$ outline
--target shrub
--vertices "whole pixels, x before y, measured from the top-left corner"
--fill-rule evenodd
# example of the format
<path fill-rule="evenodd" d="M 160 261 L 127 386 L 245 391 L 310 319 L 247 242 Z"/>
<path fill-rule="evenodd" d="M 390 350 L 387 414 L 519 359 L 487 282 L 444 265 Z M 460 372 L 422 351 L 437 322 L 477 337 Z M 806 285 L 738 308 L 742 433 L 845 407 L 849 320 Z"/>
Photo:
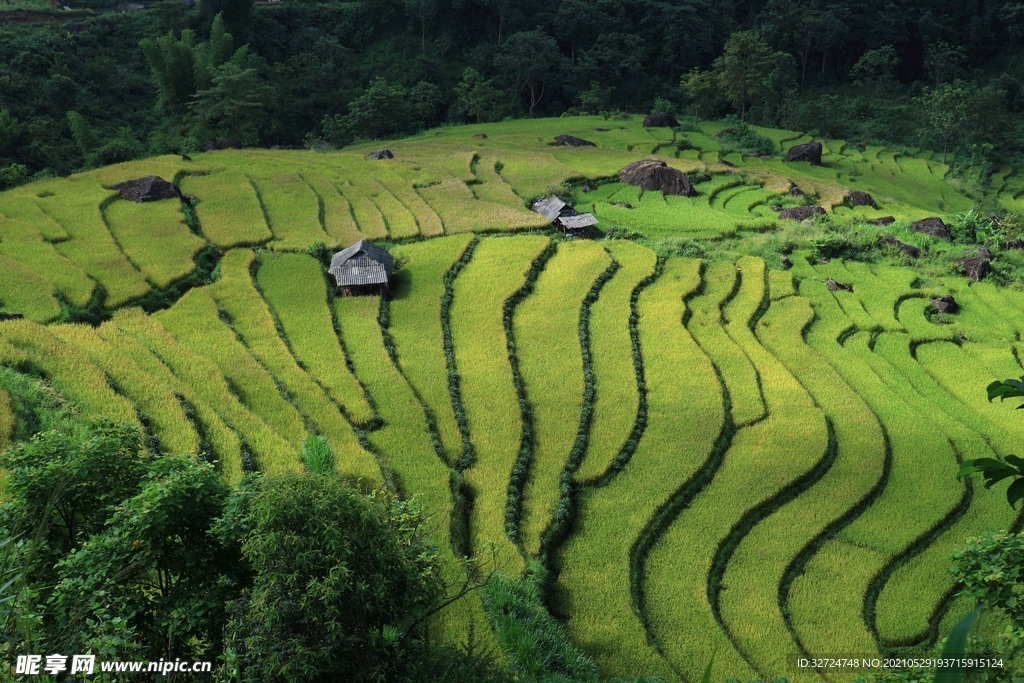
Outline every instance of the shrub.
<path fill-rule="evenodd" d="M 758 133 L 753 128 L 743 123 L 725 129 L 717 135 L 721 139 L 722 153 L 738 152 L 744 154 L 755 154 L 761 156 L 772 156 L 776 150 L 774 141 L 767 137 Z"/>
<path fill-rule="evenodd" d="M 953 214 L 947 219 L 947 224 L 954 243 L 959 244 L 972 244 L 988 235 L 994 228 L 993 221 L 976 209 L 973 208 L 965 212 Z"/>
<path fill-rule="evenodd" d="M 702 258 L 706 256 L 706 251 L 701 245 L 693 240 L 676 236 L 672 236 L 656 242 L 653 246 L 653 250 L 660 256 L 665 258 L 669 257 Z"/>

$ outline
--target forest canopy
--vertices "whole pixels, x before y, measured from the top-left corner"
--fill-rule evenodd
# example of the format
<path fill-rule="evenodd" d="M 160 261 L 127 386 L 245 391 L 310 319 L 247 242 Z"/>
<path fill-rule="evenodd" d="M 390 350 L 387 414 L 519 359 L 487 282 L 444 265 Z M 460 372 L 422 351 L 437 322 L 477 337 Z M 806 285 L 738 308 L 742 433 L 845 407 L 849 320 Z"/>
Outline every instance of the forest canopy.
<path fill-rule="evenodd" d="M 0 187 L 153 154 L 190 151 L 207 146 L 301 146 L 325 142 L 333 145 L 409 133 L 446 123 L 483 122 L 513 117 L 666 110 L 714 118 L 733 115 L 756 124 L 799 130 L 856 142 L 922 146 L 959 152 L 964 159 L 1010 161 L 1020 151 L 1017 116 L 1024 106 L 1021 62 L 1013 53 L 1024 34 L 1024 4 L 1003 0 L 966 4 L 949 1 L 849 2 L 774 0 L 738 3 L 722 0 L 563 0 L 556 2 L 493 0 L 366 0 L 326 3 L 297 0 L 255 5 L 249 0 L 201 0 L 191 8 L 178 0 L 160 0 L 139 11 L 114 11 L 114 0 L 84 0 L 68 21 L 58 12 L 0 12 Z"/>

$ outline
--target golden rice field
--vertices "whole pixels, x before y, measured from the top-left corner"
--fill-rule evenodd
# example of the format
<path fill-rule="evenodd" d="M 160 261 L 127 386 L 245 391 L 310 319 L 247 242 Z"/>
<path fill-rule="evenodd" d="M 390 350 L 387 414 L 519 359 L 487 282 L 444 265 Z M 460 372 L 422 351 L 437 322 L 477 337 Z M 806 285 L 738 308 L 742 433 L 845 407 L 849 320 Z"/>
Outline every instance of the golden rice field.
<path fill-rule="evenodd" d="M 720 162 L 715 123 L 685 136 L 698 148 L 675 155 L 670 130 L 646 131 L 636 122 L 581 118 L 447 128 L 389 144 L 395 160 L 367 161 L 368 145 L 336 152 L 241 150 L 134 162 L 0 193 L 0 312 L 23 312 L 25 319 L 0 321 L 0 365 L 40 376 L 87 418 L 109 417 L 137 425 L 160 450 L 210 459 L 232 483 L 249 471 L 283 472 L 300 468 L 299 448 L 309 432 L 332 444 L 337 470 L 368 488 L 385 486 L 423 501 L 450 581 L 462 579 L 464 554 L 495 561 L 512 576 L 537 559 L 552 571 L 548 606 L 607 676 L 655 675 L 672 682 L 697 683 L 713 655 L 716 679 L 851 680 L 792 666 L 795 657 L 928 651 L 970 606 L 955 597 L 950 555 L 969 536 L 1015 524 L 999 485 L 993 492 L 956 479 L 959 460 L 1013 453 L 1024 439 L 1024 422 L 1010 407 L 986 401 L 986 383 L 1023 374 L 1024 294 L 962 278 L 927 280 L 908 268 L 791 254 L 792 271 L 773 270 L 758 256 L 716 261 L 660 256 L 633 240 L 565 239 L 544 227 L 527 202 L 569 180 L 605 180 L 630 161 L 657 153 L 673 166 L 713 176 L 693 201 L 600 183 L 588 202 L 605 226 L 626 209 L 613 206 L 625 197 L 638 208 L 618 225 L 658 234 L 692 235 L 769 229 L 763 203 L 791 180 L 835 198 L 851 178 L 874 193 L 883 212 L 911 219 L 964 204 L 934 160 L 828 143 L 825 168 L 727 155 L 743 172 L 732 177 Z M 343 247 L 360 238 L 375 239 L 398 259 L 390 297 L 339 297 L 309 246 Z M 478 643 L 497 646 L 475 592 L 434 616 L 429 633 L 446 642 L 463 643 L 472 624 Z M 173 179 L 193 201 L 133 205 L 104 186 L 151 172 Z M 151 315 L 132 303 L 183 281 L 207 246 L 220 253 L 209 283 L 196 285 Z M 69 322 L 65 312 L 101 295 L 110 315 L 91 324 Z M 18 425 L 10 395 L 0 386 L 0 448 L 10 444 Z M 557 148 L 546 144 L 556 131 L 597 141 L 597 148 Z M 949 293 L 962 305 L 959 314 L 936 318 L 928 302 Z M 799 132 L 766 131 L 781 149 L 802 139 Z M 829 291 L 828 278 L 852 285 L 852 291 Z"/>

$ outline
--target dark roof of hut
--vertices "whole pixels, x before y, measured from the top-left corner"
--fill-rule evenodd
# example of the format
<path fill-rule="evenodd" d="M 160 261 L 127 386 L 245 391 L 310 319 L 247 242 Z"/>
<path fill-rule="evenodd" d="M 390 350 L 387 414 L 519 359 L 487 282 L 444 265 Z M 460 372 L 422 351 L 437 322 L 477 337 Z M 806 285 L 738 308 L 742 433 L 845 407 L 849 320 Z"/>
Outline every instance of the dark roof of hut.
<path fill-rule="evenodd" d="M 549 220 L 554 221 L 568 204 L 556 196 L 552 196 L 546 199 L 538 201 L 533 205 L 533 209 Z"/>
<path fill-rule="evenodd" d="M 329 270 L 339 287 L 364 285 L 387 284 L 389 278 L 393 271 L 394 263 L 393 257 L 385 250 L 369 243 L 364 240 L 360 241 L 333 256 Z"/>
<path fill-rule="evenodd" d="M 598 224 L 596 217 L 589 213 L 583 213 L 572 215 L 559 217 L 558 220 L 566 229 L 574 230 L 581 229 Z"/>

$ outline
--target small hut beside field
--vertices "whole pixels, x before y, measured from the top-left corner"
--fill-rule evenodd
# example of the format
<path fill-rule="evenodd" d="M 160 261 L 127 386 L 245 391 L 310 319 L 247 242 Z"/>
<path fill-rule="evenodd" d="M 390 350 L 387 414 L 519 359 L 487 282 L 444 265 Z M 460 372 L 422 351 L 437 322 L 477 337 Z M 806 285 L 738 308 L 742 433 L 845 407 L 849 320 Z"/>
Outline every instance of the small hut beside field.
<path fill-rule="evenodd" d="M 556 226 L 562 229 L 564 234 L 578 236 L 584 234 L 587 228 L 597 224 L 598 220 L 591 213 L 580 213 L 556 196 L 552 196 L 534 203 L 533 209 L 549 220 Z"/>
<path fill-rule="evenodd" d="M 390 291 L 389 286 L 394 267 L 394 258 L 385 250 L 369 243 L 363 239 L 353 245 L 334 255 L 331 261 L 329 272 L 334 277 L 339 295 L 346 296 L 373 294 L 383 295 Z"/>

